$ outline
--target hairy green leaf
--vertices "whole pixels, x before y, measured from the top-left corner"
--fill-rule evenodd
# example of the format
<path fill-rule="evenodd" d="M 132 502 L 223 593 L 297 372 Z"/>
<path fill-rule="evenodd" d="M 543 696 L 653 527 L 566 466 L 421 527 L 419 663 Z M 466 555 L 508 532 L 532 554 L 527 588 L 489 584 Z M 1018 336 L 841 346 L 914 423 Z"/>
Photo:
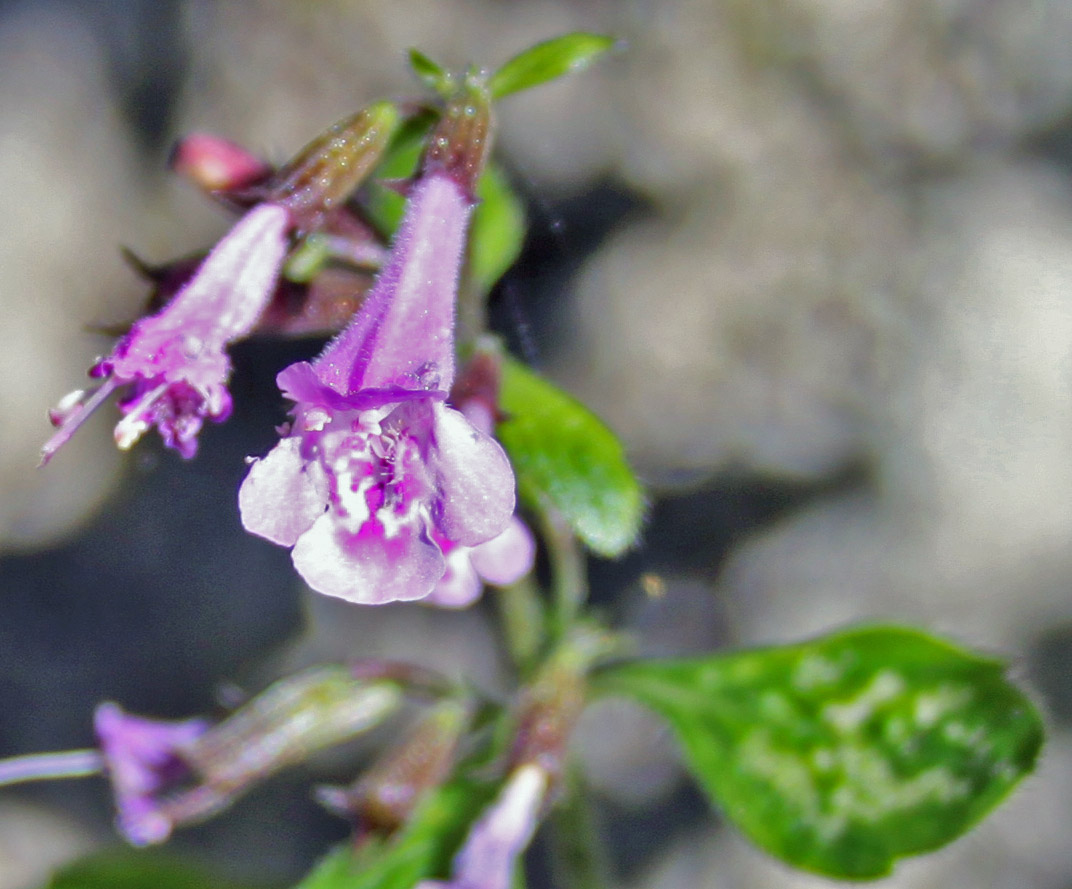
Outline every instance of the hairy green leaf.
<path fill-rule="evenodd" d="M 596 553 L 610 557 L 619 555 L 635 542 L 644 513 L 643 491 L 627 462 L 620 441 L 594 414 L 562 390 L 516 361 L 505 359 L 500 400 L 506 419 L 498 426 L 498 435 L 515 467 L 520 497 L 536 509 L 548 504 L 560 512 L 583 542 Z"/>
<path fill-rule="evenodd" d="M 441 66 L 416 48 L 411 48 L 408 54 L 410 67 L 418 78 L 427 86 L 441 96 L 448 96 L 453 88 L 453 80 L 448 72 Z"/>
<path fill-rule="evenodd" d="M 695 776 L 732 821 L 758 845 L 797 867 L 852 880 L 887 875 L 896 859 L 941 847 L 965 832 L 989 812 L 1034 765 L 1044 735 L 1040 718 L 1028 699 L 1004 678 L 1003 665 L 912 629 L 873 627 L 852 630 L 798 645 L 704 658 L 629 663 L 606 669 L 598 681 L 601 689 L 629 695 L 664 716 L 673 727 Z"/>

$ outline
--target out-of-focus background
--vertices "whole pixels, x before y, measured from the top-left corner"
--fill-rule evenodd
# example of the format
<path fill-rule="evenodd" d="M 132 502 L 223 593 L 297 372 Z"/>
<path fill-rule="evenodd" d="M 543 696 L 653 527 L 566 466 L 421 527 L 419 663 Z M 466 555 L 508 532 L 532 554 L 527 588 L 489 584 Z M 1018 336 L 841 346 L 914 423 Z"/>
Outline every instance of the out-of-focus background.
<path fill-rule="evenodd" d="M 159 262 L 212 243 L 229 220 L 164 170 L 170 142 L 191 129 L 215 131 L 281 161 L 322 128 L 374 97 L 414 93 L 403 55 L 411 45 L 454 67 L 499 63 L 536 40 L 578 28 L 617 34 L 628 49 L 590 72 L 504 101 L 499 155 L 529 202 L 532 231 L 522 262 L 497 291 L 493 317 L 514 348 L 587 402 L 620 433 L 653 495 L 646 545 L 617 563 L 593 563 L 597 600 L 658 654 L 789 640 L 869 617 L 916 622 L 1007 659 L 1047 710 L 1052 735 L 1038 774 L 976 832 L 942 852 L 904 864 L 883 886 L 1068 889 L 1072 884 L 1072 3 L 1062 0 L 321 0 L 112 0 L 0 1 L 0 331 L 0 756 L 89 744 L 91 709 L 103 698 L 154 716 L 184 716 L 211 708 L 224 681 L 251 688 L 290 665 L 357 654 L 407 655 L 496 688 L 503 670 L 485 609 L 446 614 L 419 607 L 360 609 L 306 593 L 283 551 L 240 533 L 234 497 L 245 455 L 266 452 L 284 408 L 270 383 L 277 369 L 316 345 L 241 346 L 234 420 L 206 432 L 198 460 L 187 464 L 148 441 L 121 458 L 110 444 L 115 411 L 107 406 L 43 472 L 33 470 L 48 429 L 44 410 L 79 382 L 107 342 L 84 325 L 132 318 L 145 295 L 117 247 Z M 786 871 L 721 824 L 683 777 L 667 734 L 635 708 L 603 703 L 584 720 L 576 745 L 591 770 L 620 885 L 640 889 L 824 886 L 827 881 Z M 308 800 L 308 786 L 339 767 L 330 761 L 273 783 L 209 825 L 181 832 L 173 846 L 236 877 L 285 886 L 345 830 Z M 104 784 L 91 781 L 0 793 L 0 889 L 32 889 L 61 860 L 115 842 Z M 666 595 L 646 597 L 655 577 Z"/>

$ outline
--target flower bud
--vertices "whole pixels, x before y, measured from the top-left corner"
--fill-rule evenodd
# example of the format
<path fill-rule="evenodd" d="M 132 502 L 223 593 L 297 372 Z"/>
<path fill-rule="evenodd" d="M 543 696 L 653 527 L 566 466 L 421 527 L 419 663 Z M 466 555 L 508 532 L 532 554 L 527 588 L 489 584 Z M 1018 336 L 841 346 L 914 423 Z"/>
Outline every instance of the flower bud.
<path fill-rule="evenodd" d="M 356 782 L 350 788 L 322 788 L 318 793 L 319 800 L 335 813 L 353 818 L 362 828 L 389 833 L 404 825 L 426 792 L 440 785 L 448 776 L 454 765 L 459 741 L 469 721 L 469 708 L 457 701 L 449 700 L 441 703 L 425 716 L 399 746 L 392 749 Z"/>
<path fill-rule="evenodd" d="M 587 700 L 587 675 L 594 661 L 607 654 L 613 641 L 605 634 L 595 629 L 582 627 L 576 630 L 549 659 L 535 679 L 524 691 L 517 719 L 517 730 L 510 761 L 514 768 L 531 763 L 540 767 L 549 777 L 553 787 L 561 776 L 568 741 Z"/>
<path fill-rule="evenodd" d="M 204 782 L 219 790 L 244 788 L 285 767 L 305 761 L 311 754 L 347 740 L 375 726 L 396 710 L 401 701 L 401 690 L 395 683 L 355 680 L 347 667 L 322 665 L 276 682 L 229 718 L 201 736 L 188 752 L 187 760 Z"/>
<path fill-rule="evenodd" d="M 399 112 L 394 103 L 383 101 L 372 104 L 350 117 L 335 124 L 307 146 L 273 178 L 265 198 L 286 207 L 300 232 L 319 228 L 326 216 L 343 204 L 353 191 L 375 169 L 399 122 Z"/>
<path fill-rule="evenodd" d="M 226 192 L 245 189 L 266 179 L 272 172 L 271 166 L 239 145 L 211 134 L 203 133 L 193 133 L 182 138 L 174 147 L 169 161 L 172 169 L 208 193 Z"/>

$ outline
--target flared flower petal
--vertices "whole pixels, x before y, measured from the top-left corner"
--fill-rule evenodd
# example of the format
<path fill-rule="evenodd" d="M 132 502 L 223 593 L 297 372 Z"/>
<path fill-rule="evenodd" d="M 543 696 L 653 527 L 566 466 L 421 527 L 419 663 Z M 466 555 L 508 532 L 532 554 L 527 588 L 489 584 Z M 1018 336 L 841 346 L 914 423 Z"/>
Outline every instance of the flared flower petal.
<path fill-rule="evenodd" d="M 445 566 L 443 554 L 418 528 L 404 527 L 390 537 L 377 522 L 367 520 L 356 533 L 349 532 L 330 515 L 324 515 L 303 535 L 294 548 L 292 556 L 296 570 L 311 587 L 319 592 L 359 604 L 380 604 L 417 599 L 425 595 L 443 573 Z"/>
<path fill-rule="evenodd" d="M 503 530 L 513 514 L 515 505 L 515 483 L 512 469 L 503 449 L 494 439 L 478 430 L 458 411 L 444 408 L 436 412 L 433 433 L 438 459 L 440 498 L 437 503 L 437 524 L 448 538 L 461 545 L 474 546 L 495 537 Z"/>
<path fill-rule="evenodd" d="M 476 571 L 485 582 L 499 586 L 505 586 L 516 582 L 531 571 L 535 560 L 536 544 L 532 533 L 526 524 L 515 515 L 511 519 L 504 531 L 496 537 L 473 548 L 470 552 L 470 559 Z"/>
<path fill-rule="evenodd" d="M 282 440 L 265 458 L 254 462 L 239 493 L 239 508 L 244 527 L 251 532 L 283 546 L 293 546 L 297 541 L 325 511 L 328 497 L 325 479 L 318 463 L 306 461 L 301 453 L 301 440 L 295 436 Z"/>
<path fill-rule="evenodd" d="M 469 607 L 479 599 L 483 590 L 483 582 L 472 561 L 471 554 L 475 549 L 454 544 L 445 538 L 437 537 L 436 541 L 445 559 L 445 571 L 425 600 L 426 604 L 449 609 L 461 609 Z"/>
<path fill-rule="evenodd" d="M 515 514 L 501 534 L 475 547 L 462 546 L 440 537 L 435 538 L 446 559 L 446 570 L 426 602 L 439 607 L 458 609 L 468 607 L 478 600 L 486 583 L 498 586 L 506 586 L 518 581 L 532 570 L 535 558 L 535 541 L 529 528 Z"/>

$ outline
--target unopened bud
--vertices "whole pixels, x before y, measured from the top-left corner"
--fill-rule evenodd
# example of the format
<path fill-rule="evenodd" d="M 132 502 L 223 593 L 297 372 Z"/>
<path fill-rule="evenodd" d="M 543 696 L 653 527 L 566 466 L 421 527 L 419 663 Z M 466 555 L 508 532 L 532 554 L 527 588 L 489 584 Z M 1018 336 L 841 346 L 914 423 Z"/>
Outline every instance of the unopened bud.
<path fill-rule="evenodd" d="M 453 768 L 460 738 L 469 720 L 470 712 L 467 706 L 453 700 L 441 703 L 428 713 L 400 745 L 391 750 L 350 788 L 322 788 L 318 794 L 319 801 L 338 814 L 352 818 L 364 828 L 389 833 L 395 831 L 406 822 L 427 791 L 439 786 L 448 776 Z"/>
<path fill-rule="evenodd" d="M 175 145 L 170 158 L 170 167 L 208 193 L 242 190 L 260 182 L 272 173 L 272 168 L 264 161 L 233 142 L 205 133 L 193 133 L 183 138 Z"/>
<path fill-rule="evenodd" d="M 372 104 L 351 117 L 337 123 L 307 146 L 277 174 L 267 192 L 267 199 L 285 206 L 299 231 L 308 231 L 320 227 L 325 216 L 343 204 L 354 190 L 375 168 L 399 123 L 400 115 L 395 103 L 385 101 Z"/>
<path fill-rule="evenodd" d="M 347 668 L 340 666 L 324 666 L 310 669 L 275 683 L 226 720 L 204 734 L 189 751 L 188 760 L 204 783 L 219 791 L 243 788 L 283 768 L 303 761 L 316 752 L 348 740 L 380 723 L 400 705 L 402 695 L 398 685 L 386 682 L 369 683 L 354 679 Z"/>

